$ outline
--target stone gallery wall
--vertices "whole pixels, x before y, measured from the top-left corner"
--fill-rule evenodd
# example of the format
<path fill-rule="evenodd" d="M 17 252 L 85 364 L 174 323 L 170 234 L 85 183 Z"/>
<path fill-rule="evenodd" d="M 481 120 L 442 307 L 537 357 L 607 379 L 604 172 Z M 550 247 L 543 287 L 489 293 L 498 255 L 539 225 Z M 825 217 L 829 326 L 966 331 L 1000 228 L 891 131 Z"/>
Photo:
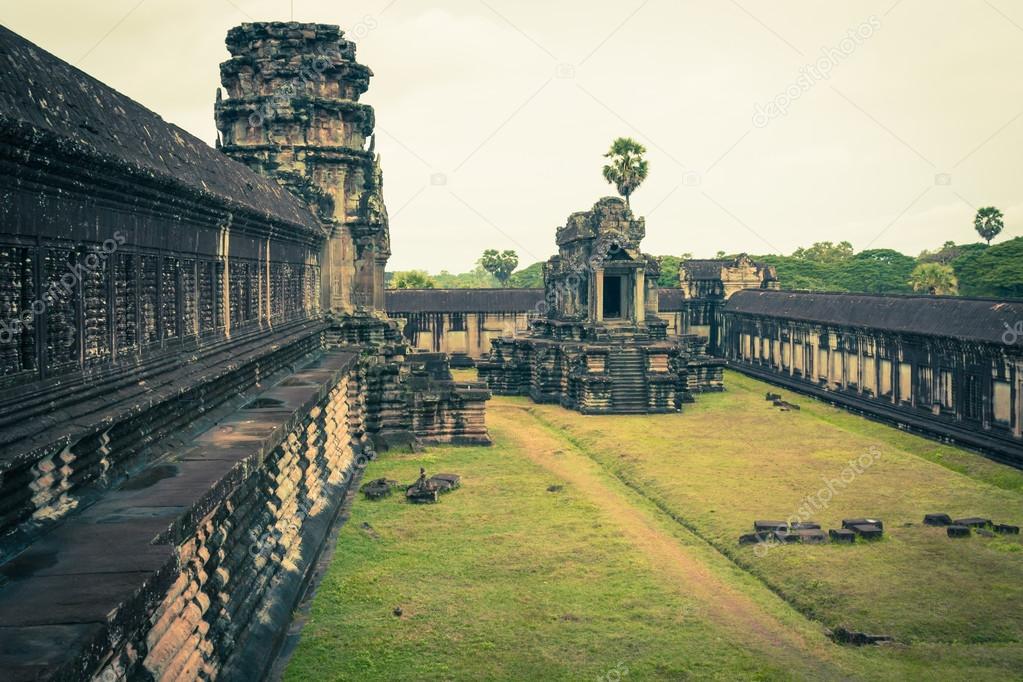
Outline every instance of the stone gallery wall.
<path fill-rule="evenodd" d="M 387 291 L 386 302 L 388 316 L 404 321 L 403 334 L 413 348 L 428 352 L 442 352 L 452 356 L 452 361 L 479 360 L 489 355 L 495 340 L 528 333 L 530 320 L 543 310 L 544 294 L 542 289 L 504 289 L 404 289 Z M 656 315 L 667 323 L 667 335 L 674 336 L 691 333 L 707 335 L 711 328 L 709 321 L 714 315 L 703 311 L 714 307 L 711 303 L 685 301 L 680 289 L 659 289 L 660 307 Z"/>
<path fill-rule="evenodd" d="M 318 314 L 320 272 L 317 258 L 323 230 L 305 206 L 275 183 L 255 175 L 149 111 L 6 30 L 0 28 L 0 46 L 7 61 L 0 84 L 0 388 L 89 381 L 177 353 L 202 353 L 204 347 L 254 331 L 267 332 Z"/>
<path fill-rule="evenodd" d="M 400 289 L 388 291 L 385 299 L 387 312 L 390 317 L 403 321 L 403 335 L 412 347 L 422 351 L 447 353 L 456 358 L 469 358 L 477 360 L 489 354 L 493 340 L 528 332 L 530 317 L 535 315 L 544 298 L 543 289 Z"/>
<path fill-rule="evenodd" d="M 357 350 L 324 352 L 327 321 L 320 306 L 320 251 L 327 234 L 314 213 L 281 186 L 248 170 L 133 101 L 0 27 L 0 324 L 0 627 L 4 631 L 0 663 L 3 679 L 196 679 L 239 664 L 250 674 L 267 661 L 306 572 L 340 505 L 355 456 L 373 454 L 365 429 L 365 375 Z"/>
<path fill-rule="evenodd" d="M 395 323 L 380 313 L 383 268 L 389 249 L 377 158 L 360 147 L 372 126 L 372 109 L 356 132 L 346 117 L 329 118 L 341 138 L 321 141 L 307 152 L 331 157 L 291 184 L 259 174 L 4 28 L 0 30 L 0 260 L 0 676 L 4 679 L 259 679 L 272 661 L 294 605 L 354 483 L 360 459 L 375 456 L 374 445 L 416 447 L 421 443 L 489 443 L 483 412 L 489 393 L 483 386 L 453 381 L 444 355 L 410 355 Z M 268 54 L 267 73 L 280 74 L 278 61 L 308 38 L 289 24 L 235 29 L 227 41 L 237 55 L 225 68 L 234 101 L 217 111 L 223 123 L 263 96 L 251 91 L 251 56 Z M 351 43 L 343 43 L 329 70 L 338 82 L 362 82 Z M 262 172 L 285 160 L 266 156 L 247 132 L 234 151 Z M 353 89 L 305 101 L 304 113 L 333 111 L 358 94 Z M 312 28 L 312 39 L 341 40 L 338 27 Z M 265 54 L 252 30 L 278 42 Z"/>
<path fill-rule="evenodd" d="M 878 296 L 862 294 L 819 294 L 748 290 L 735 294 L 721 311 L 722 351 L 731 366 L 766 380 L 809 393 L 897 425 L 974 447 L 1018 466 L 1023 466 L 1023 339 L 1016 330 L 1023 329 L 1023 302 L 928 296 Z"/>
<path fill-rule="evenodd" d="M 0 593 L 0 618 L 6 637 L 1 659 L 9 679 L 201 679 L 223 675 L 230 679 L 258 679 L 269 665 L 299 593 L 355 477 L 358 459 L 373 455 L 364 431 L 364 391 L 356 354 L 316 352 L 297 362 L 299 370 L 266 377 L 268 389 L 245 392 L 236 406 L 187 436 L 180 432 L 152 447 L 169 451 L 167 456 L 139 469 L 97 498 L 75 496 L 77 511 L 1 566 L 4 583 Z"/>

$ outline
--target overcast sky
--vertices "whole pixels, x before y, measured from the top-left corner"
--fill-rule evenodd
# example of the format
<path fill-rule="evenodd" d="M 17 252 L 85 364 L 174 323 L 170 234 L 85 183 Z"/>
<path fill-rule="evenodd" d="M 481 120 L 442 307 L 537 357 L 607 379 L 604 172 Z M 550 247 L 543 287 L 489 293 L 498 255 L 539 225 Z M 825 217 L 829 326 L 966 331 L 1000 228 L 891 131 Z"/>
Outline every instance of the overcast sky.
<path fill-rule="evenodd" d="M 1023 218 L 1023 5 L 1009 0 L 780 1 L 776 0 L 441 0 L 294 0 L 294 19 L 340 24 L 376 75 L 364 100 L 376 108 L 393 247 L 390 269 L 468 270 L 485 248 L 516 249 L 524 265 L 554 253 L 554 228 L 613 190 L 601 179 L 602 154 L 615 136 L 631 135 L 649 147 L 650 177 L 632 198 L 635 211 L 648 218 L 644 251 L 653 253 L 782 252 L 819 240 L 850 240 L 856 249 L 887 247 L 913 254 L 946 241 L 977 241 L 971 223 L 976 207 L 995 204 L 1006 213 L 1006 237 L 1020 236 Z M 212 144 L 215 138 L 212 110 L 227 29 L 244 21 L 291 19 L 290 0 L 107 0 L 100 2 L 2 0 L 2 23 Z"/>

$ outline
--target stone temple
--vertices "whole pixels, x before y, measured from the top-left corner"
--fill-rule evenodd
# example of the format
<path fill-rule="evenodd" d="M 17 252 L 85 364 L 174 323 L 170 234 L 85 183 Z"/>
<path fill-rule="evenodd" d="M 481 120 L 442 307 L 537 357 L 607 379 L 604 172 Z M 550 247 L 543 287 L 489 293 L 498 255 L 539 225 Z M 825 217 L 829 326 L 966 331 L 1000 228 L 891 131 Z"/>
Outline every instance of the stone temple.
<path fill-rule="evenodd" d="M 336 25 L 258 22 L 231 29 L 214 110 L 220 137 L 216 150 L 134 101 L 0 26 L 0 641 L 0 677 L 6 680 L 67 679 L 259 679 L 272 661 L 293 607 L 363 463 L 381 449 L 443 443 L 488 444 L 485 385 L 453 381 L 444 353 L 412 353 L 397 324 L 384 314 L 383 273 L 390 251 L 380 160 L 373 149 L 374 110 L 359 101 L 372 76 Z"/>
<path fill-rule="evenodd" d="M 1023 464 L 1023 301 L 780 291 L 774 269 L 745 257 L 687 262 L 669 277 L 679 285 L 658 290 L 659 264 L 640 250 L 646 226 L 620 199 L 602 199 L 589 211 L 573 214 L 556 235 L 559 253 L 545 264 L 545 290 L 384 291 L 384 272 L 391 249 L 381 160 L 374 150 L 374 110 L 361 101 L 372 76 L 338 26 L 290 22 L 244 24 L 229 31 L 214 112 L 220 139 L 214 149 L 131 99 L 0 26 L 0 680 L 261 680 L 281 651 L 293 613 L 361 479 L 363 464 L 384 449 L 416 449 L 436 443 L 489 445 L 484 409 L 493 389 L 590 413 L 674 412 L 703 391 L 722 390 L 723 366 L 930 437 L 966 445 L 1020 468 Z M 477 367 L 487 384 L 453 379 L 447 353 Z"/>
<path fill-rule="evenodd" d="M 698 392 L 723 389 L 723 362 L 706 355 L 706 337 L 691 335 L 666 336 L 667 323 L 658 316 L 658 261 L 639 250 L 645 234 L 645 220 L 635 217 L 625 202 L 617 198 L 603 198 L 589 211 L 572 214 L 555 236 L 560 251 L 544 265 L 545 298 L 527 336 L 493 341 L 490 357 L 476 364 L 480 375 L 497 394 L 528 395 L 535 401 L 557 403 L 584 413 L 659 413 L 677 411 Z"/>

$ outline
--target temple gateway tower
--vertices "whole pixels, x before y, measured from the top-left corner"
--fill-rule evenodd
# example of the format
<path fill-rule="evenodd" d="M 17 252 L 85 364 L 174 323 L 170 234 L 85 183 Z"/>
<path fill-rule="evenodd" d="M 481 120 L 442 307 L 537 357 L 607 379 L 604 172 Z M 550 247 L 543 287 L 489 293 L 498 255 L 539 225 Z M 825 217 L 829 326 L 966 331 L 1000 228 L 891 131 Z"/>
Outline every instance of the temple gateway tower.
<path fill-rule="evenodd" d="M 722 363 L 706 355 L 706 338 L 694 335 L 667 338 L 667 323 L 658 316 L 658 261 L 640 251 L 640 242 L 645 235 L 645 220 L 636 217 L 620 198 L 603 198 L 589 211 L 572 214 L 555 235 L 560 252 L 544 265 L 545 301 L 539 306 L 529 336 L 494 340 L 490 358 L 478 364 L 480 375 L 496 393 L 529 395 L 536 402 L 554 402 L 585 413 L 648 413 L 677 411 L 699 391 L 722 390 Z"/>
<path fill-rule="evenodd" d="M 221 79 L 227 99 L 218 88 L 215 111 L 221 151 L 261 174 L 272 177 L 306 202 L 322 221 L 327 238 L 320 256 L 321 307 L 326 311 L 382 310 L 384 305 L 384 270 L 390 251 L 387 214 L 382 195 L 382 177 L 379 158 L 373 151 L 374 110 L 357 100 L 367 91 L 372 71 L 355 60 L 355 44 L 346 40 L 337 25 L 268 22 L 244 24 L 228 31 L 226 43 L 232 58 L 220 65 Z"/>
<path fill-rule="evenodd" d="M 390 253 L 388 220 L 383 198 L 380 158 L 373 151 L 374 110 L 358 100 L 367 90 L 372 71 L 355 60 L 356 49 L 337 25 L 289 22 L 245 23 L 229 30 L 225 41 L 232 58 L 220 65 L 221 81 L 228 97 L 217 91 L 215 114 L 221 151 L 288 189 L 313 212 L 324 232 L 315 269 L 321 311 L 330 322 L 323 336 L 328 347 L 359 348 L 363 359 L 367 427 L 378 449 L 413 443 L 489 444 L 483 407 L 490 394 L 482 383 L 454 382 L 444 353 L 411 353 L 398 324 L 386 316 L 384 272 Z M 271 287 L 287 285 L 289 270 L 274 274 L 275 252 L 266 247 Z"/>

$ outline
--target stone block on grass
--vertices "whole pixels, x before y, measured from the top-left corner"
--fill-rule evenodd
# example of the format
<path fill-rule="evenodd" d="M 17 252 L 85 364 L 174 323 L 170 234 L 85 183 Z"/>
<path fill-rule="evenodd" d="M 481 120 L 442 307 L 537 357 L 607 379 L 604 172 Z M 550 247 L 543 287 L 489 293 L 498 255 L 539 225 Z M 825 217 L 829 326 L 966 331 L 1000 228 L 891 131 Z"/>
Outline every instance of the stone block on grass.
<path fill-rule="evenodd" d="M 755 531 L 788 531 L 788 525 L 786 521 L 757 520 L 753 522 Z"/>
<path fill-rule="evenodd" d="M 848 529 L 853 529 L 854 526 L 861 525 L 869 525 L 876 526 L 883 530 L 884 527 L 883 523 L 880 519 L 864 518 L 851 518 L 849 519 L 843 519 L 842 523 L 842 527 Z"/>
<path fill-rule="evenodd" d="M 796 535 L 801 543 L 806 544 L 822 544 L 827 542 L 828 537 L 823 531 L 819 529 L 805 529 L 795 530 L 792 534 Z"/>
<path fill-rule="evenodd" d="M 438 492 L 443 493 L 460 487 L 460 476 L 456 474 L 441 473 L 433 476 L 429 479 L 429 482 L 437 486 Z"/>
<path fill-rule="evenodd" d="M 739 537 L 739 544 L 741 545 L 754 544 L 773 541 L 773 532 L 769 533 L 756 533 L 750 533 L 744 534 Z"/>
<path fill-rule="evenodd" d="M 947 527 L 947 535 L 951 538 L 957 538 L 968 537 L 971 535 L 971 531 L 969 527 L 960 525 L 951 525 Z"/>
<path fill-rule="evenodd" d="M 778 530 L 774 532 L 774 536 L 777 541 L 784 544 L 793 543 L 797 543 L 801 541 L 801 537 L 797 533 Z"/>
<path fill-rule="evenodd" d="M 964 526 L 975 528 L 987 527 L 992 525 L 992 520 L 980 517 L 965 517 L 967 518 L 956 519 L 953 521 L 953 525 Z"/>
<path fill-rule="evenodd" d="M 854 543 L 856 535 L 852 530 L 846 529 L 833 529 L 829 530 L 829 536 L 833 542 Z"/>
<path fill-rule="evenodd" d="M 925 514 L 923 522 L 925 525 L 932 526 L 948 526 L 954 524 L 951 518 L 948 514 L 940 513 L 936 513 L 932 514 Z"/>
<path fill-rule="evenodd" d="M 1001 534 L 1007 534 L 1016 535 L 1020 534 L 1020 530 L 1019 526 L 1012 525 L 1006 524 L 994 524 L 994 532 Z"/>
<path fill-rule="evenodd" d="M 848 530 L 851 530 L 863 539 L 872 540 L 880 539 L 883 535 L 883 530 L 880 526 L 872 524 L 855 524 Z"/>

